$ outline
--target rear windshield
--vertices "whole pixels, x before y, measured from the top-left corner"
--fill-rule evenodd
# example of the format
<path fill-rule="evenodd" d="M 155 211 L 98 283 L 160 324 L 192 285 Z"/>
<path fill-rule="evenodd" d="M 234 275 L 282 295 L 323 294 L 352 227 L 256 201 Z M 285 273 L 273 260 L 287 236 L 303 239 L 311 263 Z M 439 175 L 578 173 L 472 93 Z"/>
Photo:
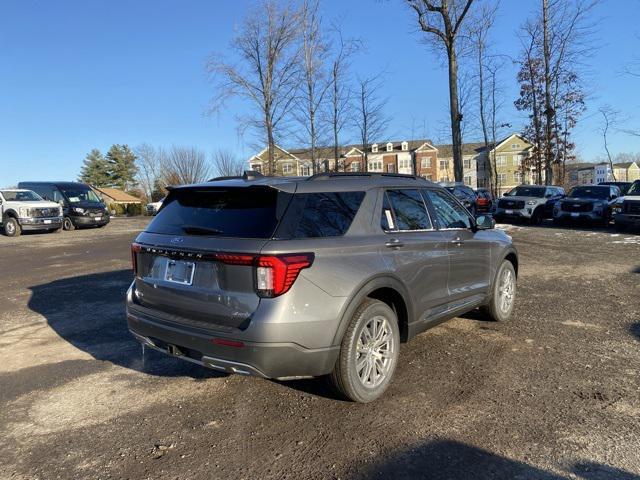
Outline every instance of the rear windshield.
<path fill-rule="evenodd" d="M 146 231 L 155 233 L 181 235 L 185 234 L 192 235 L 234 237 L 241 238 L 272 238 L 280 218 L 290 199 L 290 195 L 268 187 L 248 187 L 246 188 L 189 188 L 174 190 L 167 198 L 158 214 L 148 226 Z"/>

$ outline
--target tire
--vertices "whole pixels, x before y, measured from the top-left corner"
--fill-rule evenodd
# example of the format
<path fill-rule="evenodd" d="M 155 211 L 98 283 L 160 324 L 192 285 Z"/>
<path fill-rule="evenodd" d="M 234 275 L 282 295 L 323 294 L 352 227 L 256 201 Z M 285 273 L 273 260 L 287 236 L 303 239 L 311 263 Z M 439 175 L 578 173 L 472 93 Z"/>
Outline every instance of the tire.
<path fill-rule="evenodd" d="M 76 228 L 73 223 L 69 217 L 64 217 L 63 224 L 63 229 L 67 231 L 72 231 Z"/>
<path fill-rule="evenodd" d="M 346 399 L 361 403 L 369 403 L 380 397 L 390 384 L 398 361 L 400 338 L 397 316 L 388 305 L 380 301 L 366 298 L 356 310 L 342 340 L 339 356 L 333 371 L 329 377 L 330 382 L 335 390 Z M 368 348 L 362 342 L 366 337 L 376 333 L 375 326 L 382 329 L 381 334 L 387 341 L 378 347 Z M 367 371 L 377 374 L 380 366 L 385 372 L 377 378 L 367 375 Z M 387 358 L 382 358 L 378 355 L 387 351 Z M 362 369 L 357 369 L 362 364 Z M 381 364 L 386 360 L 387 364 Z"/>
<path fill-rule="evenodd" d="M 530 219 L 530 224 L 533 225 L 540 225 L 542 222 L 542 215 L 539 209 L 535 209 Z"/>
<path fill-rule="evenodd" d="M 3 222 L 4 230 L 4 234 L 9 237 L 15 237 L 20 236 L 22 232 L 21 227 L 17 220 L 12 217 L 6 217 Z"/>
<path fill-rule="evenodd" d="M 614 224 L 616 232 L 622 232 L 626 230 L 626 225 L 618 223 L 616 223 Z"/>
<path fill-rule="evenodd" d="M 504 260 L 499 268 L 492 286 L 491 297 L 489 303 L 485 306 L 482 309 L 488 317 L 494 321 L 503 322 L 509 320 L 512 314 L 516 297 L 516 276 L 513 264 L 509 260 Z M 510 276 L 511 291 L 509 303 L 506 309 L 503 302 L 504 276 Z"/>

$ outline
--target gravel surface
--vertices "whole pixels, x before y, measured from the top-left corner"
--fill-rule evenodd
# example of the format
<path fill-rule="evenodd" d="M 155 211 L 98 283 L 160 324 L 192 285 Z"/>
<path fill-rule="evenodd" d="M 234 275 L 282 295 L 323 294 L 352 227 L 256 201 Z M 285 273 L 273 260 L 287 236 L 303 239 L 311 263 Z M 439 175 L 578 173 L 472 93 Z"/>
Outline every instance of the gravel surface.
<path fill-rule="evenodd" d="M 223 375 L 142 348 L 127 334 L 122 301 L 131 278 L 129 245 L 146 219 L 116 219 L 105 228 L 55 234 L 30 234 L 14 239 L 0 238 L 0 479 L 105 479 L 320 478 L 537 479 L 640 480 L 640 235 L 599 230 L 501 225 L 514 239 L 521 256 L 518 298 L 513 320 L 506 324 L 491 323 L 475 312 L 440 325 L 403 345 L 395 380 L 383 398 L 367 406 L 337 400 L 322 382 L 309 380 L 285 382 Z"/>

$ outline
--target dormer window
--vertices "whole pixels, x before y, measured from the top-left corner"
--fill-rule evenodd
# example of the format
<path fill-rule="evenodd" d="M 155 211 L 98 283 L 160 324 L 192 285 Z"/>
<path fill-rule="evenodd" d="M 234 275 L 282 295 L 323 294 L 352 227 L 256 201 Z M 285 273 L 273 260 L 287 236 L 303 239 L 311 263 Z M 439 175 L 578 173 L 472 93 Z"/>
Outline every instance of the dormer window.
<path fill-rule="evenodd" d="M 378 144 L 373 144 L 372 147 L 372 153 L 378 153 Z"/>
<path fill-rule="evenodd" d="M 386 144 L 386 151 L 388 152 L 392 152 L 393 150 L 393 144 L 389 142 L 389 143 Z"/>
<path fill-rule="evenodd" d="M 404 151 L 408 150 L 408 142 L 404 141 L 406 142 L 402 142 L 402 150 Z"/>

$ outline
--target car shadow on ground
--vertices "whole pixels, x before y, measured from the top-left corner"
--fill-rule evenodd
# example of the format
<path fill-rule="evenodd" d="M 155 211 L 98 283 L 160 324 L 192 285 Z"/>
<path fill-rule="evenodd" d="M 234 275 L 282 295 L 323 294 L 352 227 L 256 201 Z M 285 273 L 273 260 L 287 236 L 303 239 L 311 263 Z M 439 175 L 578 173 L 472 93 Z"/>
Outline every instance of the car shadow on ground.
<path fill-rule="evenodd" d="M 199 379 L 224 376 L 224 374 L 184 361 L 174 358 L 148 348 L 144 349 L 131 335 L 127 327 L 124 302 L 126 291 L 132 280 L 132 270 L 127 269 L 115 271 L 70 277 L 30 287 L 32 295 L 28 305 L 31 310 L 45 317 L 48 324 L 59 336 L 77 348 L 88 353 L 97 360 L 107 361 L 123 367 L 153 375 L 164 376 L 188 376 Z"/>
<path fill-rule="evenodd" d="M 640 265 L 639 265 L 635 267 L 634 266 L 631 270 L 631 274 L 632 273 L 640 274 Z"/>
<path fill-rule="evenodd" d="M 357 479 L 381 479 L 392 478 L 398 480 L 406 479 L 457 480 L 472 479 L 476 480 L 489 479 L 565 480 L 572 478 L 578 478 L 586 480 L 640 480 L 639 476 L 619 469 L 590 462 L 580 462 L 568 468 L 573 477 L 557 474 L 471 446 L 453 440 L 442 440 L 423 443 L 395 453 L 381 461 L 365 467 L 352 478 Z"/>
<path fill-rule="evenodd" d="M 635 322 L 637 323 L 633 323 L 630 327 L 630 331 L 639 341 L 640 339 L 640 322 Z"/>

